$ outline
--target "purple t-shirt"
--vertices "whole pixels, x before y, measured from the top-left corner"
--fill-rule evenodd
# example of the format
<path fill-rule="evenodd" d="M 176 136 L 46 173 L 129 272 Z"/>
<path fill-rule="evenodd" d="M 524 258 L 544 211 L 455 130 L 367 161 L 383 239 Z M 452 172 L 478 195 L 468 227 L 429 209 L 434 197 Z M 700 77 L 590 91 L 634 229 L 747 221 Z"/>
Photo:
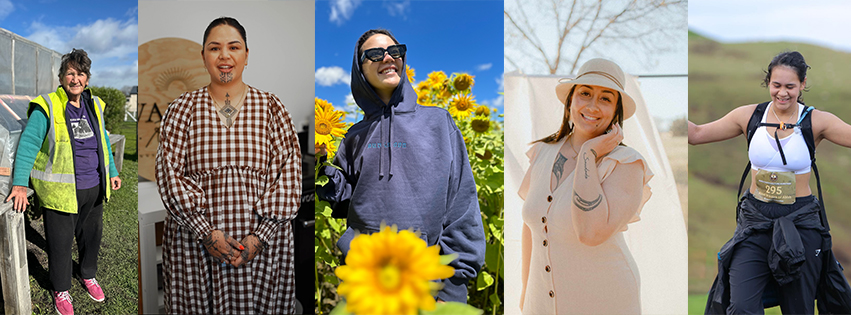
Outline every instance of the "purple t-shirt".
<path fill-rule="evenodd" d="M 78 108 L 68 103 L 66 107 L 67 117 L 71 129 L 69 132 L 74 150 L 74 161 L 77 189 L 86 189 L 94 187 L 100 183 L 98 151 L 98 139 L 93 129 L 96 126 L 85 107 L 85 103 L 81 102 L 81 106 Z"/>

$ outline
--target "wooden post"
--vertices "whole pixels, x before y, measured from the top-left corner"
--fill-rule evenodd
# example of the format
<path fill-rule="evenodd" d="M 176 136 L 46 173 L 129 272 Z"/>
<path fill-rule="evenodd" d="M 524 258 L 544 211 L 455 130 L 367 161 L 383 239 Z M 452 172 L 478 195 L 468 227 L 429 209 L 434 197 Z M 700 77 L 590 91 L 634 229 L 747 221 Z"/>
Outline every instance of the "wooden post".
<path fill-rule="evenodd" d="M 114 134 L 109 135 L 110 145 L 115 145 L 116 147 L 113 153 L 114 157 L 114 161 L 116 165 L 116 169 L 120 172 L 122 170 L 124 155 L 125 146 L 126 138 L 124 135 Z"/>
<path fill-rule="evenodd" d="M 24 214 L 16 212 L 12 209 L 12 203 L 0 203 L 0 239 L 5 240 L 0 243 L 0 278 L 2 278 L 2 288 L 6 314 L 31 314 L 32 310 L 26 249 Z M 28 189 L 28 195 L 33 194 L 32 190 Z"/>

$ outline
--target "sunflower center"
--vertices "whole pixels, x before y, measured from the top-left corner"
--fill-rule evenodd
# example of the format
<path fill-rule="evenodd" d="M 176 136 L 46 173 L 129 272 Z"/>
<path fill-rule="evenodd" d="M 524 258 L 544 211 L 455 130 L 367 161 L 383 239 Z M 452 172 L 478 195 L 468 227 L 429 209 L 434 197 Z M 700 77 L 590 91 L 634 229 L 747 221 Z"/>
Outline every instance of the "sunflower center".
<path fill-rule="evenodd" d="M 399 285 L 401 281 L 401 274 L 400 270 L 396 266 L 392 264 L 388 264 L 382 268 L 379 274 L 379 281 L 383 288 L 390 290 L 396 289 Z"/>
<path fill-rule="evenodd" d="M 465 111 L 468 110 L 470 104 L 465 100 L 463 98 L 456 103 L 456 108 L 461 111 Z"/>
<path fill-rule="evenodd" d="M 316 127 L 316 133 L 323 135 L 327 135 L 331 134 L 332 128 L 331 124 L 325 121 L 320 121 Z"/>

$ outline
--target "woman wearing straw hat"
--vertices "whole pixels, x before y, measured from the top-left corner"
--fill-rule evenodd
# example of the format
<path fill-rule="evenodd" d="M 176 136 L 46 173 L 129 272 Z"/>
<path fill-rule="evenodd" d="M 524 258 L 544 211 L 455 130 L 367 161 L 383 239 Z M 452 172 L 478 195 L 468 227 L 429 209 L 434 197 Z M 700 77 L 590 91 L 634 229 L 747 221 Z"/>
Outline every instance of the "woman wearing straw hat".
<path fill-rule="evenodd" d="M 522 283 L 521 308 L 524 314 L 554 314 L 558 313 L 599 314 L 636 314 L 641 312 L 639 294 L 639 275 L 622 233 L 628 224 L 637 221 L 640 210 L 651 194 L 648 182 L 653 175 L 638 152 L 621 144 L 623 137 L 622 123 L 635 113 L 635 101 L 624 91 L 624 74 L 618 65 L 605 59 L 591 59 L 582 66 L 576 78 L 562 81 L 556 88 L 556 94 L 565 107 L 561 128 L 551 135 L 536 141 L 528 152 L 530 166 L 518 192 L 525 201 L 522 213 L 524 224 L 522 239 Z"/>

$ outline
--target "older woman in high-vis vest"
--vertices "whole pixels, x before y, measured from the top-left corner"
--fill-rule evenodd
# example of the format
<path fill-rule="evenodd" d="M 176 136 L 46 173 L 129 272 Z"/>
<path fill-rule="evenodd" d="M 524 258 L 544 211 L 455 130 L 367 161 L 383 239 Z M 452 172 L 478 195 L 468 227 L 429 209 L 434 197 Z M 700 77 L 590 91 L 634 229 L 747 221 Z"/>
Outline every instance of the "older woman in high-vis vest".
<path fill-rule="evenodd" d="M 90 297 L 97 302 L 104 302 L 104 294 L 95 277 L 102 233 L 103 203 L 110 198 L 110 189 L 119 190 L 121 183 L 113 159 L 105 127 L 103 111 L 104 103 L 87 88 L 90 75 L 91 61 L 84 50 L 75 49 L 62 57 L 59 77 L 61 85 L 55 92 L 37 97 L 30 103 L 28 111 L 28 123 L 21 136 L 14 169 L 13 188 L 5 202 L 14 201 L 13 209 L 23 212 L 28 204 L 26 190 L 30 182 L 44 210 L 44 226 L 48 257 L 49 276 L 52 283 L 56 311 L 60 314 L 74 314 L 70 294 L 72 266 L 71 255 L 72 240 L 76 237 L 79 254 L 80 272 L 79 276 Z"/>

